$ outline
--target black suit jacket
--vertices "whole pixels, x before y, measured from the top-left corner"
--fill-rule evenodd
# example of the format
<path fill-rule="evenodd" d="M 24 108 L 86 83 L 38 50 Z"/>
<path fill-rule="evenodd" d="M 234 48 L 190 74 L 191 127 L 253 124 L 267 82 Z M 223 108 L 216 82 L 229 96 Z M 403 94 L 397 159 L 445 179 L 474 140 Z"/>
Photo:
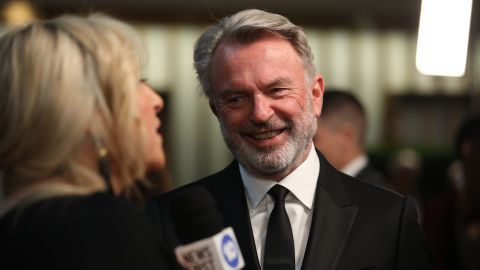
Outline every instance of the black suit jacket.
<path fill-rule="evenodd" d="M 356 180 L 334 169 L 319 152 L 320 172 L 314 202 L 312 224 L 303 262 L 302 269 L 328 270 L 333 269 L 401 269 L 409 270 L 420 269 L 432 269 L 430 254 L 426 247 L 422 232 L 417 221 L 416 211 L 412 201 L 400 195 L 376 186 Z M 233 227 L 246 264 L 245 269 L 261 269 L 257 256 L 244 189 L 237 163 L 235 160 L 222 171 L 180 188 L 187 189 L 200 185 L 208 189 L 216 200 L 226 226 Z M 163 240 L 169 250 L 173 250 L 179 243 L 170 214 L 174 209 L 169 208 L 169 199 L 175 190 L 150 202 L 147 209 L 164 238 Z"/>

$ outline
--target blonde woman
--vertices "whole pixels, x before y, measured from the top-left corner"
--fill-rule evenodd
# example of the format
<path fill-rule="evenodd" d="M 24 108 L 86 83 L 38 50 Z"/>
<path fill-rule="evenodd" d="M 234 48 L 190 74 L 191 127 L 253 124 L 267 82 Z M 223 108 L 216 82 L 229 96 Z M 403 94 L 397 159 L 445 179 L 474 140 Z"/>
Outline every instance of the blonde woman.
<path fill-rule="evenodd" d="M 79 269 L 166 269 L 159 239 L 139 206 L 144 200 L 145 172 L 150 169 L 162 169 L 165 165 L 165 157 L 162 145 L 162 138 L 157 131 L 161 124 L 156 115 L 163 107 L 163 101 L 142 79 L 143 52 L 139 37 L 130 26 L 109 17 L 97 14 L 88 17 L 66 16 L 33 23 L 6 33 L 0 39 L 0 168 L 4 173 L 6 200 L 2 203 L 0 213 L 0 262 L 17 268 Z"/>

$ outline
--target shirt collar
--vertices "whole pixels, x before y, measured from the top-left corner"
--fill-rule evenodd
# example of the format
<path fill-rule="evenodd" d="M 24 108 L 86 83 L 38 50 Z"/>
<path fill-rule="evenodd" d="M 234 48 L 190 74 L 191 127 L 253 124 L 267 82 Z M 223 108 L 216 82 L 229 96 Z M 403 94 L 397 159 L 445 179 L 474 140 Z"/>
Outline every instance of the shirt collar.
<path fill-rule="evenodd" d="M 368 159 L 366 155 L 363 154 L 358 156 L 341 169 L 342 172 L 350 176 L 354 177 L 367 165 L 368 161 Z"/>
<path fill-rule="evenodd" d="M 320 167 L 320 161 L 312 143 L 310 152 L 306 160 L 296 169 L 294 171 L 279 182 L 273 180 L 257 177 L 251 174 L 239 163 L 239 167 L 242 180 L 245 188 L 247 200 L 251 209 L 256 208 L 263 199 L 270 188 L 276 184 L 279 184 L 287 188 L 302 204 L 309 209 L 312 208 Z"/>

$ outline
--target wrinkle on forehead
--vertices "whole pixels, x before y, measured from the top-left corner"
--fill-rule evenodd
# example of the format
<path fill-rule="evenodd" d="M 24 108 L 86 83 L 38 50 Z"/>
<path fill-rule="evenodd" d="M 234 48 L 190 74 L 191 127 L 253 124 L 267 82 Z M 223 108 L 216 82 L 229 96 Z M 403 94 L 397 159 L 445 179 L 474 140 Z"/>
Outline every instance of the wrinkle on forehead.
<path fill-rule="evenodd" d="M 258 86 L 272 85 L 289 79 L 293 68 L 305 74 L 305 71 L 302 61 L 291 44 L 286 40 L 272 35 L 267 38 L 262 39 L 250 44 L 241 44 L 229 42 L 222 43 L 217 50 L 213 58 L 211 74 L 212 81 L 230 84 L 227 88 L 232 88 L 244 87 L 240 85 L 235 85 L 239 82 L 250 82 L 254 83 Z M 224 87 L 217 85 L 213 88 Z M 224 80 L 217 80 L 220 76 Z"/>

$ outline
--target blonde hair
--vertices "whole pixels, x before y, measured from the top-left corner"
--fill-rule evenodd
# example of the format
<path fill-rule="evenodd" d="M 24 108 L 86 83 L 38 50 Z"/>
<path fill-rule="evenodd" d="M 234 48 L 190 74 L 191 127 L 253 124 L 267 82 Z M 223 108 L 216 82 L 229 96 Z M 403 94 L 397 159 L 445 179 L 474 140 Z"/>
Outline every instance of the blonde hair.
<path fill-rule="evenodd" d="M 131 199 L 141 196 L 134 180 L 143 178 L 145 173 L 144 146 L 145 131 L 139 117 L 136 94 L 141 77 L 144 55 L 139 37 L 131 27 L 117 20 L 101 14 L 95 14 L 87 17 L 66 15 L 50 20 L 35 22 L 5 34 L 0 39 L 0 169 L 5 171 L 5 185 L 8 193 L 18 193 L 36 186 L 53 187 L 52 192 L 46 192 L 46 197 L 64 193 L 87 193 L 106 189 L 105 183 L 100 175 L 80 162 L 81 149 L 88 142 L 99 141 L 108 150 L 108 159 L 119 193 Z M 66 180 L 68 188 L 63 188 Z"/>

